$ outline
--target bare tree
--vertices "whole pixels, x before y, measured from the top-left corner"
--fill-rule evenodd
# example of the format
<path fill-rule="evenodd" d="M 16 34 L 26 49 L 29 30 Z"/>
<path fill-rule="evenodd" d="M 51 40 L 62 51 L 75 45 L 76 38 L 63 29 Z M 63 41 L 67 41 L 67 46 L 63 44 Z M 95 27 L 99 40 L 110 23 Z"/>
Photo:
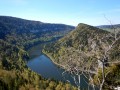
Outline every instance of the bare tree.
<path fill-rule="evenodd" d="M 83 59 L 82 61 L 83 57 L 79 57 L 79 58 L 76 62 L 80 63 L 79 64 L 79 66 L 74 63 L 73 61 L 74 61 L 72 57 L 72 55 L 68 61 L 67 59 L 67 64 L 64 66 L 65 70 L 62 74 L 64 78 L 64 74 L 67 72 L 70 74 L 73 79 L 75 84 L 78 88 L 78 90 L 80 90 L 81 84 L 81 76 L 85 75 L 84 74 L 84 69 L 85 67 L 83 65 L 83 61 L 82 63 Z M 67 79 L 67 81 L 68 81 L 68 80 Z"/>
<path fill-rule="evenodd" d="M 102 48 L 102 54 L 98 56 L 100 57 L 95 60 L 91 59 L 90 63 L 89 61 L 88 63 L 88 58 L 91 57 L 90 53 L 84 52 L 80 50 L 76 50 L 75 52 L 76 52 L 80 55 L 76 55 L 80 58 L 78 60 L 74 60 L 74 56 L 72 55 L 69 56 L 69 59 L 65 60 L 67 61 L 64 66 L 65 71 L 63 73 L 64 76 L 64 73 L 69 72 L 75 83 L 78 88 L 78 90 L 80 90 L 81 84 L 81 77 L 82 75 L 86 77 L 89 81 L 90 82 L 84 81 L 89 85 L 87 86 L 92 86 L 93 90 L 97 89 L 95 88 L 97 87 L 100 89 L 98 90 L 102 90 L 107 76 L 110 72 L 111 71 L 107 71 L 107 73 L 105 70 L 108 64 L 110 64 L 115 63 L 120 61 L 114 61 L 114 62 L 109 60 L 109 53 L 114 47 L 116 43 L 120 39 L 120 35 L 118 31 L 116 31 L 116 28 L 112 25 L 111 21 L 110 21 L 105 17 L 110 23 L 114 32 L 110 33 L 108 33 L 101 38 L 98 39 L 98 41 L 100 44 Z M 94 53 L 98 53 L 98 52 L 95 47 L 96 47 L 97 44 L 95 43 L 94 38 L 90 38 L 88 39 L 88 43 L 94 42 L 93 43 L 92 45 L 91 43 L 91 48 L 93 49 Z M 94 77 L 95 75 L 97 76 L 97 80 L 99 85 L 97 86 L 96 85 L 94 81 Z M 101 79 L 98 75 L 98 70 L 101 69 L 102 77 Z M 110 43 L 106 40 L 110 40 L 111 43 Z M 102 45 L 105 44 L 105 46 Z M 75 61 L 77 62 L 74 62 Z"/>
<path fill-rule="evenodd" d="M 110 64 L 111 63 L 115 63 L 108 60 L 109 59 L 108 54 L 108 53 L 113 47 L 115 43 L 116 45 L 116 43 L 120 38 L 119 34 L 118 36 L 119 32 L 117 32 L 115 27 L 114 27 L 109 19 L 105 16 L 104 16 L 106 19 L 110 24 L 114 32 L 111 34 L 111 33 L 108 35 L 104 37 L 107 38 L 105 37 L 111 38 L 109 37 L 113 38 L 113 40 L 111 44 L 108 43 L 107 47 L 104 49 L 104 53 L 101 60 L 102 64 L 102 68 L 101 66 L 102 72 L 102 82 L 100 84 L 100 90 L 102 90 L 105 80 L 105 79 L 107 75 L 110 71 L 109 70 L 105 76 L 105 65 L 109 63 Z M 104 39 L 103 37 L 102 39 Z"/>

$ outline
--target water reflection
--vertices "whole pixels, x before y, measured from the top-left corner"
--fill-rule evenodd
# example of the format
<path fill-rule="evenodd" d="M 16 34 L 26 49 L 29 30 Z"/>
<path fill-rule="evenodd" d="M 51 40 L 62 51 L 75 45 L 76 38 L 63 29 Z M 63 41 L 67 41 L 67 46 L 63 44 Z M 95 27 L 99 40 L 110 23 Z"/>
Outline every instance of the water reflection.
<path fill-rule="evenodd" d="M 64 70 L 55 65 L 46 55 L 42 54 L 41 49 L 41 45 L 38 45 L 32 48 L 28 51 L 31 57 L 32 58 L 28 61 L 27 66 L 32 70 L 38 73 L 42 76 L 46 78 L 58 80 L 66 82 L 66 81 L 70 81 L 71 84 L 75 85 L 75 84 L 70 74 L 69 73 L 65 73 L 63 77 L 62 72 L 63 74 Z M 82 76 L 81 81 L 81 85 L 82 87 L 80 88 L 84 88 L 88 85 L 87 84 L 84 80 Z"/>

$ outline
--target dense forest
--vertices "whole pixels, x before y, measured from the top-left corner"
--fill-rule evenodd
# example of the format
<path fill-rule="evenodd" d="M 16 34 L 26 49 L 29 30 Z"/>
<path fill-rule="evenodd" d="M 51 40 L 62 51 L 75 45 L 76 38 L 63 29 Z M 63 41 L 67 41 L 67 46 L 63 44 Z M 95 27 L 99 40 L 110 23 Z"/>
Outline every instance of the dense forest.
<path fill-rule="evenodd" d="M 25 61 L 29 59 L 29 56 L 26 50 L 27 50 L 34 45 L 46 42 L 50 42 L 48 45 L 44 46 L 43 52 L 53 60 L 53 62 L 59 65 L 72 75 L 77 75 L 74 77 L 81 74 L 82 70 L 87 71 L 91 71 L 96 72 L 91 74 L 92 73 L 87 72 L 85 73 L 87 77 L 91 80 L 87 83 L 91 85 L 91 86 L 95 86 L 94 85 L 98 87 L 103 78 L 102 76 L 103 74 L 101 69 L 102 65 L 97 62 L 105 58 L 107 63 L 104 64 L 105 68 L 104 71 L 106 76 L 105 81 L 103 85 L 103 89 L 109 90 L 120 85 L 120 63 L 119 65 L 120 57 L 120 36 L 119 25 L 110 26 L 99 26 L 99 28 L 95 27 L 85 24 L 80 23 L 77 27 L 61 24 L 55 24 L 45 23 L 38 21 L 34 21 L 26 20 L 18 18 L 5 16 L 0 16 L 0 90 L 76 90 L 80 88 L 78 87 L 73 86 L 68 83 L 66 83 L 49 79 L 46 79 L 42 77 L 38 74 L 30 70 L 26 65 Z M 112 29 L 115 32 L 111 32 Z M 55 42 L 51 42 L 52 41 L 56 41 Z M 104 52 L 107 51 L 106 53 Z M 93 76 L 91 77 L 88 76 Z"/>
<path fill-rule="evenodd" d="M 92 81 L 92 86 L 94 82 L 94 85 L 98 86 L 101 85 L 97 82 L 102 82 L 103 76 L 102 78 L 102 73 L 101 68 L 104 66 L 105 74 L 103 75 L 107 75 L 108 72 L 108 77 L 106 77 L 106 80 L 103 80 L 104 84 L 102 87 L 106 88 L 108 90 L 113 89 L 113 87 L 120 85 L 120 34 L 119 30 L 117 30 L 119 28 L 115 28 L 116 30 L 116 32 L 115 34 L 89 25 L 80 23 L 76 28 L 67 35 L 60 39 L 56 42 L 54 43 L 50 43 L 52 44 L 48 46 L 48 45 L 45 46 L 43 52 L 48 56 L 57 64 L 61 66 L 65 69 L 71 73 L 75 73 L 76 75 L 80 76 L 81 71 L 86 71 L 88 77 L 92 75 L 87 71 L 91 71 L 93 73 L 91 78 L 93 78 Z M 105 60 L 105 64 L 100 64 L 104 62 L 101 60 Z M 78 78 L 79 80 L 79 77 Z M 97 80 L 98 79 L 100 80 Z"/>
<path fill-rule="evenodd" d="M 74 54 L 72 58 L 74 58 L 78 59 L 80 57 L 75 57 L 81 54 L 80 53 L 79 51 L 89 53 L 90 55 L 90 57 L 97 56 L 93 58 L 97 58 L 104 53 L 104 48 L 107 47 L 107 44 L 112 42 L 113 38 L 111 37 L 107 37 L 105 36 L 110 34 L 110 32 L 88 25 L 84 24 L 79 24 L 76 28 L 76 29 L 72 31 L 67 35 L 59 40 L 53 44 L 50 45 L 52 46 L 47 47 L 46 45 L 45 50 L 45 51 L 49 53 L 50 55 L 51 56 L 60 63 L 66 63 L 61 61 L 61 60 L 65 60 L 66 58 L 70 58 L 70 57 L 73 53 L 74 51 Z M 112 49 L 109 54 L 111 59 L 109 60 L 114 60 L 119 59 L 119 41 L 118 39 L 114 46 L 115 49 Z M 102 38 L 104 37 L 104 38 L 102 41 L 101 38 Z M 112 57 L 114 56 L 116 55 L 116 57 Z M 119 33 L 118 36 L 120 35 Z M 114 55 L 111 55 L 112 54 Z"/>
<path fill-rule="evenodd" d="M 75 28 L 76 27 L 62 24 L 55 24 L 43 23 L 39 21 L 34 21 L 26 20 L 18 18 L 5 16 L 0 16 L 0 39 L 3 39 L 8 42 L 12 44 L 18 45 L 19 47 L 23 48 L 24 46 L 25 50 L 27 48 L 30 46 L 34 46 L 32 45 L 39 43 L 46 41 L 48 41 L 52 40 L 57 39 L 63 36 Z M 22 45 L 23 47 L 21 47 Z"/>
<path fill-rule="evenodd" d="M 45 79 L 36 73 L 30 70 L 26 65 L 25 61 L 29 59 L 29 56 L 27 52 L 26 51 L 27 49 L 36 44 L 57 39 L 63 36 L 74 28 L 75 27 L 61 24 L 52 24 L 44 23 L 36 21 L 23 20 L 23 19 L 11 17 L 4 16 L 0 16 L 0 90 L 77 90 L 76 87 L 69 85 L 71 84 L 66 83 L 62 83 L 61 81 L 50 80 Z"/>

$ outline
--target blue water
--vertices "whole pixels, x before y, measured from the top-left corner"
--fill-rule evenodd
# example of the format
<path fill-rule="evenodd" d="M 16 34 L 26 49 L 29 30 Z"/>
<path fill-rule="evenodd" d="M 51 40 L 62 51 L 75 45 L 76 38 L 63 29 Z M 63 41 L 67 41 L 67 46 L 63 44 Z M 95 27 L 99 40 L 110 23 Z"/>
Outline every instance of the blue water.
<path fill-rule="evenodd" d="M 74 81 L 69 73 L 65 73 L 64 75 L 61 74 L 65 71 L 64 70 L 55 65 L 47 56 L 42 53 L 41 52 L 41 45 L 38 45 L 32 48 L 28 51 L 30 56 L 31 56 L 31 59 L 27 62 L 27 66 L 32 70 L 35 72 L 36 72 L 45 78 L 53 79 L 63 81 L 65 82 L 68 81 L 72 84 L 75 85 Z M 81 88 L 86 88 L 84 87 L 88 86 L 86 82 L 84 80 L 82 76 L 81 81 Z"/>
<path fill-rule="evenodd" d="M 54 78 L 60 80 L 61 80 L 62 76 L 61 77 L 62 74 L 61 73 L 63 70 L 59 68 L 55 65 L 53 64 L 49 58 L 42 54 L 42 55 L 39 56 L 35 58 L 30 60 L 27 64 L 28 66 L 29 67 L 34 71 L 42 75 L 43 77 L 47 78 L 51 77 L 49 78 Z"/>

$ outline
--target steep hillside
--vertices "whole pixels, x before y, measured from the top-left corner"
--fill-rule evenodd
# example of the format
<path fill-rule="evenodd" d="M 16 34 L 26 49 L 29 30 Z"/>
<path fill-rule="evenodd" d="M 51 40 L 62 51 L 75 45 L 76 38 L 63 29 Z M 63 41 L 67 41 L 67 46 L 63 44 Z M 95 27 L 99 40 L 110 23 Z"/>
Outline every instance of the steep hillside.
<path fill-rule="evenodd" d="M 40 43 L 45 41 L 49 41 L 62 36 L 70 31 L 70 30 L 75 27 L 58 24 L 46 24 L 41 22 L 25 20 L 17 18 L 0 16 L 0 90 L 57 90 L 61 89 L 72 90 L 76 90 L 76 88 L 67 83 L 66 84 L 59 81 L 52 80 L 48 80 L 41 77 L 41 76 L 34 72 L 29 69 L 26 65 L 25 60 L 28 60 L 29 56 L 25 50 L 26 49 L 34 45 L 35 44 Z"/>
<path fill-rule="evenodd" d="M 98 60 L 99 60 L 104 57 L 102 56 L 105 54 L 105 50 L 109 48 L 111 44 L 114 40 L 114 37 L 111 37 L 111 35 L 115 36 L 109 32 L 103 30 L 89 25 L 83 24 L 79 24 L 76 28 L 76 29 L 72 31 L 67 35 L 55 43 L 45 47 L 46 48 L 42 51 L 45 53 L 56 63 L 61 65 L 65 67 L 71 66 L 69 65 L 72 64 L 75 66 L 83 66 L 83 61 L 84 63 L 84 67 L 86 64 L 86 68 L 91 62 L 91 60 L 94 61 L 92 65 L 92 67 L 96 66 L 97 68 L 98 64 Z M 120 60 L 120 39 L 114 44 L 113 49 L 112 49 L 108 52 L 107 52 L 109 57 L 109 61 L 111 61 Z"/>
<path fill-rule="evenodd" d="M 33 46 L 34 44 L 46 41 L 48 41 L 59 38 L 63 36 L 69 32 L 73 29 L 74 29 L 74 26 L 72 26 L 61 24 L 55 24 L 43 23 L 38 21 L 34 21 L 26 20 L 18 18 L 5 16 L 0 16 L 0 39 L 3 39 L 8 42 L 12 44 L 16 44 L 20 46 L 25 46 L 25 48 L 28 48 L 29 46 Z"/>

